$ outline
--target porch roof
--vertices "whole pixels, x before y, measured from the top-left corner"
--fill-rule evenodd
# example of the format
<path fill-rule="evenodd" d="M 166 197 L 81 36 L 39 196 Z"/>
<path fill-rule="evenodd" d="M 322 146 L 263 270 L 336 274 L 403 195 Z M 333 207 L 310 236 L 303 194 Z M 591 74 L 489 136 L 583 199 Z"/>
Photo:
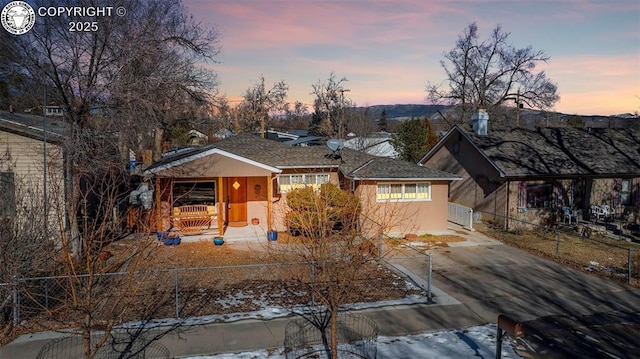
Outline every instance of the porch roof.
<path fill-rule="evenodd" d="M 270 171 L 274 173 L 278 173 L 287 168 L 334 168 L 342 172 L 346 177 L 356 179 L 439 179 L 443 180 L 460 179 L 451 174 L 396 159 L 378 157 L 346 148 L 342 150 L 340 156 L 333 156 L 326 146 L 291 147 L 275 141 L 261 138 L 251 134 L 240 134 L 202 147 L 190 149 L 167 156 L 147 168 L 146 172 L 155 174 L 169 168 L 175 167 L 217 153 L 222 153 L 227 155 Z"/>

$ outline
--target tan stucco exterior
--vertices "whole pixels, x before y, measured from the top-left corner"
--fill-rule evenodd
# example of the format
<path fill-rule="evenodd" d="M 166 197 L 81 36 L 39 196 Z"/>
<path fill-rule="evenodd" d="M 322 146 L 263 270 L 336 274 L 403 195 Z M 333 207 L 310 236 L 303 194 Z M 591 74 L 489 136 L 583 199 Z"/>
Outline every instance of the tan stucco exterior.
<path fill-rule="evenodd" d="M 158 230 L 166 230 L 169 226 L 171 214 L 170 210 L 172 201 L 170 188 L 172 181 L 203 180 L 216 181 L 219 191 L 216 205 L 221 223 L 226 223 L 226 202 L 229 177 L 247 177 L 247 220 L 257 219 L 268 228 L 277 231 L 286 231 L 284 217 L 289 209 L 286 204 L 287 193 L 279 192 L 278 181 L 279 176 L 294 174 L 329 174 L 329 182 L 338 185 L 344 190 L 350 190 L 350 181 L 339 174 L 338 169 L 334 167 L 316 168 L 286 168 L 277 173 L 265 166 L 240 159 L 227 157 L 223 154 L 214 154 L 155 172 L 162 184 L 158 195 L 158 210 L 162 215 L 162 221 L 158 222 Z M 375 235 L 380 231 L 380 223 L 385 234 L 399 236 L 409 233 L 421 234 L 443 231 L 447 229 L 447 209 L 449 181 L 428 181 L 431 185 L 431 199 L 421 201 L 376 202 L 376 181 L 357 181 L 356 192 L 360 197 L 363 204 L 372 205 L 365 209 L 365 213 L 370 219 L 375 217 L 375 223 L 364 219 L 360 222 L 369 228 L 363 228 L 368 234 Z M 412 184 L 417 181 L 405 181 Z M 225 231 L 221 225 L 220 232 Z"/>
<path fill-rule="evenodd" d="M 409 233 L 416 234 L 435 233 L 445 231 L 447 227 L 448 181 L 418 181 L 430 183 L 431 196 L 429 200 L 410 201 L 392 200 L 376 201 L 377 181 L 360 181 L 355 192 L 360 196 L 363 206 L 362 230 L 370 234 L 378 233 L 381 227 L 385 234 L 395 237 L 401 237 Z M 410 184 L 416 181 L 405 181 Z M 389 181 L 382 181 L 386 183 L 394 183 Z"/>

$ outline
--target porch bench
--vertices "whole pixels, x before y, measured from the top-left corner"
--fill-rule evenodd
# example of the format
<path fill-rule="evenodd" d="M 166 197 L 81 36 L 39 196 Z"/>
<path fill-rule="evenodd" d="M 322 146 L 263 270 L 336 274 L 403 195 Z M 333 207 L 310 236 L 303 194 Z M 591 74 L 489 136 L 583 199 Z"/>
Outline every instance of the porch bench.
<path fill-rule="evenodd" d="M 211 228 L 212 224 L 217 224 L 217 212 L 215 206 L 201 205 L 183 205 L 185 206 L 174 207 L 173 212 L 172 221 L 173 225 L 183 233 L 190 234 L 199 233 L 206 229 Z"/>

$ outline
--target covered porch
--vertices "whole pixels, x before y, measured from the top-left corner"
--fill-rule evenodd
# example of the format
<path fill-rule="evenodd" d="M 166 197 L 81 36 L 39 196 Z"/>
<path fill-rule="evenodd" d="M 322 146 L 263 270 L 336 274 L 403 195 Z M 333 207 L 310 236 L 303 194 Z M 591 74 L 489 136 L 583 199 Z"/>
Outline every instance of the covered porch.
<path fill-rule="evenodd" d="M 242 227 L 260 225 L 268 227 L 273 222 L 272 213 L 272 206 L 274 194 L 274 182 L 280 170 L 218 149 L 213 149 L 195 156 L 177 159 L 148 170 L 153 176 L 155 188 L 155 229 L 159 232 L 173 231 L 183 235 L 224 235 L 228 227 Z"/>

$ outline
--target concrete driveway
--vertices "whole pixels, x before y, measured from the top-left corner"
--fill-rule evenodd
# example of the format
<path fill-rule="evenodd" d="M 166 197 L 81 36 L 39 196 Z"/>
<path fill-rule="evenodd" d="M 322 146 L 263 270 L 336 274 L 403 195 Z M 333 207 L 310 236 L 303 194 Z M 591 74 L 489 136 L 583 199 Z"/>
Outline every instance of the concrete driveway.
<path fill-rule="evenodd" d="M 447 247 L 432 250 L 433 284 L 439 289 L 455 298 L 472 311 L 488 322 L 496 322 L 498 314 L 504 313 L 525 324 L 525 339 L 523 345 L 528 348 L 522 355 L 543 358 L 636 358 L 640 356 L 640 290 L 567 267 L 503 244 L 476 232 L 466 232 L 467 242 L 452 243 Z M 456 234 L 466 233 L 456 229 Z"/>

